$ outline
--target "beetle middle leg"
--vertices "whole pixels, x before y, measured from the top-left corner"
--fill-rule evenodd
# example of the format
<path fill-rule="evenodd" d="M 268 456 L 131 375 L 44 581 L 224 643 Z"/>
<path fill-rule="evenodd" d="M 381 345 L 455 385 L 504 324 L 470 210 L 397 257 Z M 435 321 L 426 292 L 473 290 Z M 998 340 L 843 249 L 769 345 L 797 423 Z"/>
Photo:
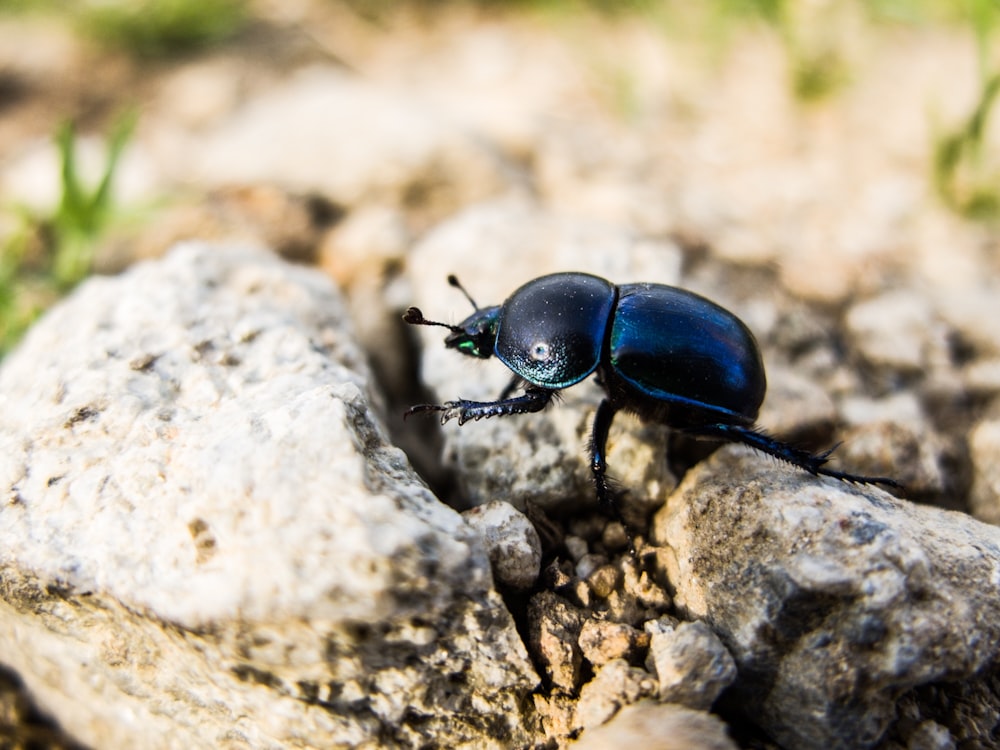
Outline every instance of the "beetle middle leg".
<path fill-rule="evenodd" d="M 611 426 L 617 410 L 608 399 L 603 399 L 600 404 L 595 415 L 589 447 L 592 476 L 599 505 L 609 511 L 615 520 L 621 523 L 627 537 L 630 553 L 635 556 L 635 544 L 629 525 L 624 521 L 613 491 L 609 486 L 607 477 L 606 448 Z"/>

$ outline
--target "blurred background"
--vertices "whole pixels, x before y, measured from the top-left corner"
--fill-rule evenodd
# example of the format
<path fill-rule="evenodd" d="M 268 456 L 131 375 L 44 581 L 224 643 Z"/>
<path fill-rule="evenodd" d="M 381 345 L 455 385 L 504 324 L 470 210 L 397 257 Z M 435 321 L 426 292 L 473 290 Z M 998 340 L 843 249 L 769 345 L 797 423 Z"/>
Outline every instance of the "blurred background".
<path fill-rule="evenodd" d="M 1000 1 L 884 0 L 857 1 L 709 0 L 703 3 L 593 0 L 486 1 L 274 0 L 0 0 L 0 346 L 7 350 L 39 312 L 91 272 L 114 272 L 137 258 L 154 256 L 182 237 L 257 238 L 295 259 L 321 264 L 349 288 L 358 267 L 375 261 L 392 266 L 426 230 L 469 204 L 521 190 L 551 209 L 624 224 L 645 235 L 675 237 L 728 263 L 774 267 L 781 285 L 799 298 L 829 305 L 892 283 L 963 288 L 996 271 L 996 222 L 1000 213 L 1000 116 L 993 112 L 1000 84 Z"/>
<path fill-rule="evenodd" d="M 764 423 L 793 435 L 820 399 L 815 388 L 794 396 L 795 386 L 825 378 L 820 392 L 844 396 L 813 421 L 887 424 L 872 448 L 855 435 L 851 469 L 865 472 L 865 452 L 887 451 L 874 473 L 891 466 L 918 498 L 968 510 L 974 471 L 967 454 L 978 424 L 1000 425 L 1000 22 L 1000 0 L 619 0 L 139 0 L 0 0 L 0 354 L 8 352 L 42 312 L 92 273 L 114 273 L 190 238 L 266 244 L 293 261 L 319 266 L 342 286 L 392 406 L 414 402 L 414 340 L 402 331 L 398 312 L 417 300 L 431 317 L 463 317 L 468 307 L 443 281 L 457 271 L 480 302 L 497 303 L 514 288 L 503 243 L 477 245 L 475 232 L 553 216 L 584 217 L 590 226 L 618 227 L 677 252 L 651 254 L 662 267 L 640 280 L 682 281 L 733 307 L 761 337 L 766 359 L 802 377 L 772 379 L 790 413 L 769 412 Z M 456 218 L 483 205 L 505 206 L 465 231 L 457 257 L 410 252 Z M 1000 446 L 983 438 L 985 477 L 971 495 L 993 504 L 979 517 L 1000 520 L 1000 478 L 993 486 Z M 0 727 L 48 733 L 8 677 L 13 697 Z M 511 261 L 520 282 L 536 274 L 551 248 L 543 240 Z M 833 367 L 845 350 L 853 359 L 849 371 Z M 893 443 L 905 421 L 920 424 Z"/>

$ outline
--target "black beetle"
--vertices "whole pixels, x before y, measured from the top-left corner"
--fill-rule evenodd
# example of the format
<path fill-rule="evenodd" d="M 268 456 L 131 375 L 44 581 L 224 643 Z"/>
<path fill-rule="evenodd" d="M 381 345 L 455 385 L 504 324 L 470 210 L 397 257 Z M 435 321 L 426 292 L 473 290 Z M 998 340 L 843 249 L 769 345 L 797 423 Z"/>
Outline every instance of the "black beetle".
<path fill-rule="evenodd" d="M 705 298 L 680 288 L 650 283 L 615 285 L 602 278 L 584 273 L 557 273 L 530 280 L 511 295 L 502 305 L 479 308 L 453 275 L 447 281 L 463 292 L 476 311 L 458 326 L 426 320 L 419 308 L 409 307 L 403 319 L 410 324 L 448 327 L 445 345 L 467 355 L 485 359 L 495 354 L 515 375 L 496 401 L 480 402 L 461 399 L 440 405 L 424 404 L 411 407 L 404 416 L 424 412 L 440 412 L 442 424 L 456 417 L 460 424 L 481 418 L 541 411 L 560 390 L 575 384 L 594 373 L 607 395 L 597 408 L 590 444 L 591 469 L 599 502 L 616 511 L 606 477 L 606 443 L 615 412 L 625 409 L 644 419 L 689 433 L 744 444 L 815 474 L 850 482 L 900 486 L 890 478 L 860 476 L 825 468 L 831 450 L 815 455 L 778 440 L 753 427 L 766 391 L 766 379 L 759 348 L 751 332 L 735 315 Z M 523 395 L 511 396 L 523 384 Z"/>

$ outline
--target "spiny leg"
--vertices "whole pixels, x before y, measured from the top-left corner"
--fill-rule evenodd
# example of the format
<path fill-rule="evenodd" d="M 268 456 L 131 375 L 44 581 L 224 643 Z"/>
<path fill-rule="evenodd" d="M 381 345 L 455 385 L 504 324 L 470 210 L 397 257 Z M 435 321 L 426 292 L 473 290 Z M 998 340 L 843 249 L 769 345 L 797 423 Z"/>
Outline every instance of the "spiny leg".
<path fill-rule="evenodd" d="M 622 526 L 627 537 L 630 554 L 636 555 L 633 536 L 629 527 L 622 517 L 620 509 L 608 484 L 606 473 L 607 468 L 606 459 L 606 446 L 610 430 L 616 411 L 608 399 L 604 399 L 600 404 L 595 415 L 590 442 L 590 457 L 592 476 L 598 501 L 601 507 L 607 509 Z"/>
<path fill-rule="evenodd" d="M 491 417 L 536 412 L 543 410 L 551 401 L 557 391 L 529 386 L 521 396 L 488 402 L 471 401 L 462 399 L 446 402 L 442 405 L 424 404 L 413 406 L 404 413 L 404 418 L 416 413 L 439 412 L 442 424 L 452 419 L 457 419 L 460 425 L 466 422 Z"/>
<path fill-rule="evenodd" d="M 860 476 L 827 468 L 825 467 L 833 448 L 817 455 L 791 446 L 754 429 L 738 425 L 724 424 L 716 424 L 690 430 L 692 433 L 714 437 L 732 442 L 739 442 L 800 468 L 814 475 L 828 476 L 843 481 L 860 484 L 877 484 L 899 488 L 900 484 L 892 478 Z"/>

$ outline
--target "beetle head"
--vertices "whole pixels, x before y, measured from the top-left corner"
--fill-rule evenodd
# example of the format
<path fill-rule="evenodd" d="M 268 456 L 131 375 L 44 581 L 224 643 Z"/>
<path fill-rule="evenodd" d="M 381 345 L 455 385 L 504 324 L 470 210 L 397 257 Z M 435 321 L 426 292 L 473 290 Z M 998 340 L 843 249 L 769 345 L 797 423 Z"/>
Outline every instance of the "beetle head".
<path fill-rule="evenodd" d="M 466 355 L 484 359 L 493 356 L 498 321 L 500 312 L 500 306 L 480 308 L 471 297 L 454 275 L 449 275 L 448 280 L 450 285 L 461 290 L 474 308 L 474 312 L 458 326 L 426 319 L 418 308 L 410 306 L 402 318 L 405 322 L 414 325 L 426 325 L 443 327 L 452 331 L 445 339 L 446 347 L 453 348 Z"/>
<path fill-rule="evenodd" d="M 497 322 L 499 317 L 500 307 L 495 306 L 486 308 L 478 309 L 458 326 L 454 327 L 451 334 L 445 338 L 445 343 L 448 348 L 453 348 L 466 355 L 484 359 L 493 356 L 496 337 Z"/>

